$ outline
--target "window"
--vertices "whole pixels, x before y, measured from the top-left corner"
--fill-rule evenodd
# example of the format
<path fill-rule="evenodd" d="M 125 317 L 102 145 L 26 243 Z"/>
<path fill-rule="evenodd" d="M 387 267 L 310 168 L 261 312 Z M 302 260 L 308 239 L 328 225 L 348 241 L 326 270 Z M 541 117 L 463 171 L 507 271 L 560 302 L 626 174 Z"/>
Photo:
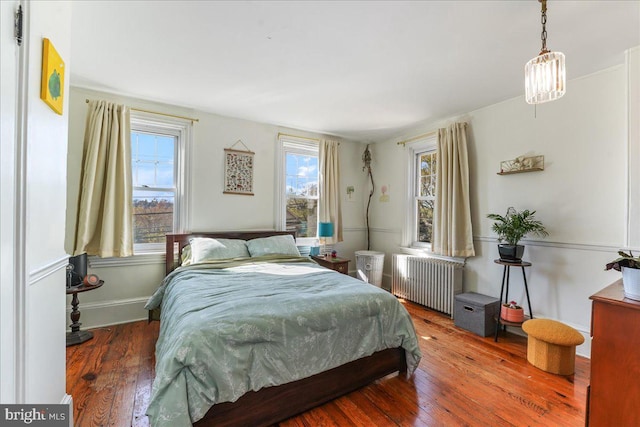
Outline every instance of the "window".
<path fill-rule="evenodd" d="M 404 241 L 407 246 L 430 249 L 433 233 L 433 220 L 436 185 L 436 138 L 434 136 L 413 142 L 408 148 L 407 163 L 408 170 L 407 181 L 407 218 L 404 230 Z"/>
<path fill-rule="evenodd" d="M 132 112 L 131 123 L 133 207 L 134 253 L 164 251 L 165 233 L 176 232 L 186 228 L 186 181 L 185 174 L 191 122 L 177 119 L 160 119 Z"/>
<path fill-rule="evenodd" d="M 433 213 L 435 197 L 436 171 L 436 151 L 426 151 L 415 154 L 416 162 L 416 168 L 415 205 L 416 214 L 415 233 L 415 241 L 422 243 L 431 243 L 432 239 L 433 225 Z"/>
<path fill-rule="evenodd" d="M 285 229 L 291 231 L 296 231 L 297 239 L 311 238 L 315 239 L 317 232 L 319 193 L 319 148 L 317 142 L 303 138 L 281 137 L 279 142 L 280 152 L 279 160 L 280 164 L 278 168 L 280 172 L 279 180 L 281 189 L 277 206 L 279 229 Z"/>

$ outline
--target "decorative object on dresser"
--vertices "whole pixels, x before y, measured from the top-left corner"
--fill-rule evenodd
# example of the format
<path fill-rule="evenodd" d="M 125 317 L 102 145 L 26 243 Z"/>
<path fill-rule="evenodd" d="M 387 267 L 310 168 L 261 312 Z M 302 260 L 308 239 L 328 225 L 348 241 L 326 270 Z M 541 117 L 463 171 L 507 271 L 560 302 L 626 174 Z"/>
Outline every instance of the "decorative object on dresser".
<path fill-rule="evenodd" d="M 640 301 L 632 300 L 624 297 L 622 280 L 619 280 L 590 297 L 592 303 L 590 385 L 587 390 L 587 423 L 588 427 L 640 426 L 640 382 L 638 378 L 640 373 Z"/>
<path fill-rule="evenodd" d="M 348 275 L 348 266 L 349 260 L 337 257 L 312 256 L 311 257 L 312 259 L 322 266 L 341 273 Z"/>
<path fill-rule="evenodd" d="M 576 346 L 584 343 L 584 337 L 575 329 L 567 325 L 557 321 L 549 319 L 532 319 L 522 323 L 522 330 L 528 334 L 527 359 L 530 363 L 538 368 L 551 373 L 561 375 L 573 375 L 575 370 L 575 362 Z"/>
<path fill-rule="evenodd" d="M 392 282 L 391 291 L 395 296 L 409 300 L 454 317 L 454 296 L 462 292 L 463 286 L 463 272 L 464 264 L 455 262 L 447 261 L 436 258 L 416 256 L 404 254 L 394 254 L 392 258 Z"/>
<path fill-rule="evenodd" d="M 505 215 L 493 214 L 488 214 L 486 217 L 495 221 L 491 229 L 497 234 L 499 242 L 506 241 L 506 244 L 499 244 L 498 248 L 501 260 L 507 262 L 520 262 L 524 251 L 524 246 L 518 244 L 521 239 L 531 234 L 541 237 L 549 236 L 542 222 L 534 218 L 536 211 L 531 211 L 527 210 L 519 211 L 512 207 L 509 207 Z"/>
<path fill-rule="evenodd" d="M 618 252 L 619 258 L 607 264 L 605 270 L 613 269 L 622 272 L 622 280 L 625 297 L 631 299 L 640 301 L 640 257 L 634 258 L 630 250 L 628 254 L 621 250 Z"/>

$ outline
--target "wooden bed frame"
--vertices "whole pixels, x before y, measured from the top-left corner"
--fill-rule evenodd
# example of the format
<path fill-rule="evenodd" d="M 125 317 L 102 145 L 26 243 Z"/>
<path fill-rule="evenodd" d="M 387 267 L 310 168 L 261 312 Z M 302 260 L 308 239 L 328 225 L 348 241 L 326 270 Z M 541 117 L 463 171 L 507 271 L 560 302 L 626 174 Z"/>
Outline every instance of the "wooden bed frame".
<path fill-rule="evenodd" d="M 256 392 L 250 391 L 234 402 L 227 402 L 214 405 L 203 418 L 193 425 L 198 427 L 215 426 L 235 426 L 239 425 L 268 426 L 298 414 L 362 387 L 378 379 L 395 372 L 403 373 L 407 370 L 404 348 L 394 348 L 381 351 L 322 373 L 283 385 L 264 388 Z M 192 237 L 228 238 L 248 240 L 276 235 L 291 234 L 295 239 L 295 232 L 281 231 L 248 231 L 246 232 L 209 232 L 166 235 L 166 273 L 168 274 L 179 265 L 177 260 L 181 259 L 182 251 Z M 152 310 L 149 314 L 150 321 L 160 319 L 152 319 Z"/>

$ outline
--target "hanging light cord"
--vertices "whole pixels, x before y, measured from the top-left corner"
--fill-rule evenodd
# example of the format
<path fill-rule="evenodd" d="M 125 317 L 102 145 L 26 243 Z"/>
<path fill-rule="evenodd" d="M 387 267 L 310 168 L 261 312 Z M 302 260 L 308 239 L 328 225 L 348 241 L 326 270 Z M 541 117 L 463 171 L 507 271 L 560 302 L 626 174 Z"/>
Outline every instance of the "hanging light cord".
<path fill-rule="evenodd" d="M 548 0 L 539 0 L 542 4 L 541 18 L 542 28 L 541 38 L 542 42 L 542 49 L 540 53 L 540 56 L 549 52 L 546 47 L 547 33 L 546 28 L 547 16 L 546 14 L 547 10 L 546 1 Z"/>

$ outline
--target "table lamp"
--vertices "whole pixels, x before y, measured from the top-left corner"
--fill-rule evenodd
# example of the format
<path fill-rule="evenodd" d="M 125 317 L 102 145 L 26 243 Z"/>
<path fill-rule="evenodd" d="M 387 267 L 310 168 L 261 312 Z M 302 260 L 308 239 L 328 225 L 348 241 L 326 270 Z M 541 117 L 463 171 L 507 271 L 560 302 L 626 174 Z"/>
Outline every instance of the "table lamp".
<path fill-rule="evenodd" d="M 322 255 L 326 256 L 326 237 L 333 237 L 334 231 L 334 224 L 331 222 L 320 222 L 318 225 L 318 235 L 321 241 L 323 246 L 322 251 Z"/>

